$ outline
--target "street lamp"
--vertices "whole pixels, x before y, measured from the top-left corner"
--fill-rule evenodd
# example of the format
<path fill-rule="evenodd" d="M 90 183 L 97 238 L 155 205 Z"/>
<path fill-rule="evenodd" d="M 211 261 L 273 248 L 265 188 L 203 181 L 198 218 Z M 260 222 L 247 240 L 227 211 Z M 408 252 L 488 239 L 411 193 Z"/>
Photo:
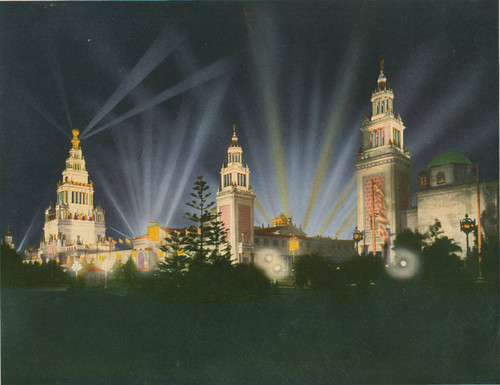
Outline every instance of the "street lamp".
<path fill-rule="evenodd" d="M 80 262 L 79 261 L 75 261 L 73 264 L 72 268 L 75 272 L 75 277 L 77 280 L 77 275 L 79 270 L 81 270 L 82 266 Z"/>
<path fill-rule="evenodd" d="M 473 231 L 476 227 L 476 220 L 471 220 L 473 219 L 469 218 L 467 213 L 466 212 L 465 217 L 465 218 L 460 221 L 460 230 L 466 234 L 466 238 L 467 260 L 469 257 L 469 244 L 468 237 L 469 233 Z M 478 265 L 479 273 L 479 280 L 482 280 L 481 262 L 481 258 L 479 257 Z"/>
<path fill-rule="evenodd" d="M 466 234 L 466 238 L 467 258 L 469 255 L 469 244 L 468 237 L 469 233 L 473 231 L 475 227 L 475 219 L 473 220 L 467 216 L 469 215 L 465 213 L 465 218 L 460 221 L 460 230 Z"/>
<path fill-rule="evenodd" d="M 356 245 L 356 251 L 359 255 L 358 247 L 358 243 L 362 240 L 363 240 L 364 236 L 363 232 L 359 231 L 357 227 L 356 227 L 354 232 L 353 233 L 353 239 Z"/>

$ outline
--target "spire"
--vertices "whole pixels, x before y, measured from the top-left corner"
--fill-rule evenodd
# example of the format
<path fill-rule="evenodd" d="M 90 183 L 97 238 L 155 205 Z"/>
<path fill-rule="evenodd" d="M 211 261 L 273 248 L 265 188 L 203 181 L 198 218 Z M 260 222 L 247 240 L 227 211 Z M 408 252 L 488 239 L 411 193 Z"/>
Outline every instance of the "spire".
<path fill-rule="evenodd" d="M 232 143 L 232 147 L 238 147 L 238 139 L 236 135 L 235 123 L 234 125 L 233 123 L 233 130 Z"/>
<path fill-rule="evenodd" d="M 8 227 L 7 231 L 6 236 L 11 236 L 10 229 L 10 225 L 8 225 Z"/>
<path fill-rule="evenodd" d="M 75 129 L 72 130 L 73 135 L 73 139 L 71 141 L 72 145 L 72 149 L 79 149 L 79 147 L 80 141 L 78 137 L 79 134 L 79 130 L 75 128 Z"/>
<path fill-rule="evenodd" d="M 383 72 L 384 66 L 384 60 L 383 58 L 379 61 L 380 65 L 380 74 L 378 78 L 378 90 L 385 90 L 386 88 L 386 80 L 387 80 Z"/>

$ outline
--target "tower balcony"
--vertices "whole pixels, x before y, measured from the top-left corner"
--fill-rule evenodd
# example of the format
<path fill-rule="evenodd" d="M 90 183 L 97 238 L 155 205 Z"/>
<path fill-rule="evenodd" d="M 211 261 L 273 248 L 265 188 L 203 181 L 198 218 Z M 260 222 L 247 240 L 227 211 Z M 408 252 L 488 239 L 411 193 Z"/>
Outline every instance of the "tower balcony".
<path fill-rule="evenodd" d="M 410 159 L 410 155 L 408 149 L 403 150 L 402 148 L 396 146 L 391 144 L 391 145 L 388 144 L 383 146 L 361 150 L 357 155 L 357 161 L 376 157 L 386 155 L 396 155 L 403 156 Z"/>

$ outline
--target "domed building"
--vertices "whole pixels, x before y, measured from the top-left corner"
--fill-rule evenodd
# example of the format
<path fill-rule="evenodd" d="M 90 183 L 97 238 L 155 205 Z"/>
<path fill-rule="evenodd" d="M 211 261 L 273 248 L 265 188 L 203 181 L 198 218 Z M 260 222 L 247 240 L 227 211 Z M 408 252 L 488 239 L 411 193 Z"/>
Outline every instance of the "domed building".
<path fill-rule="evenodd" d="M 438 219 L 446 236 L 454 239 L 462 248 L 462 257 L 466 256 L 465 234 L 460 231 L 460 221 L 467 215 L 477 221 L 478 203 L 478 191 L 476 177 L 476 169 L 470 159 L 460 153 L 453 151 L 445 151 L 434 156 L 427 165 L 426 169 L 418 173 L 418 187 L 415 193 L 418 205 L 406 210 L 406 220 L 405 227 L 417 230 L 422 233 L 427 232 L 429 227 Z M 479 182 L 479 201 L 481 214 L 486 209 L 494 208 L 498 212 L 498 181 Z"/>

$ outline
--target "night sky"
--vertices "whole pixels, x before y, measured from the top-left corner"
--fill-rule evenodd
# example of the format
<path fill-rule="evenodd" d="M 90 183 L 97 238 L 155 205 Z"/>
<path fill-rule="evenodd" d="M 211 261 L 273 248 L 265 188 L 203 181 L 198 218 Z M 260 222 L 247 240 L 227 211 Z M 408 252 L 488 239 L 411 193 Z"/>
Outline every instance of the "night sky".
<path fill-rule="evenodd" d="M 351 181 L 356 169 L 353 165 L 361 140 L 360 127 L 365 114 L 370 114 L 370 93 L 376 88 L 380 58 L 385 60 L 384 72 L 395 95 L 394 108 L 405 124 L 405 141 L 414 162 L 413 185 L 415 190 L 416 176 L 439 151 L 460 151 L 480 167 L 480 180 L 498 179 L 498 6 L 496 1 L 368 1 L 249 3 L 81 3 L 0 3 L 0 124 L 1 161 L 0 230 L 3 236 L 9 223 L 17 247 L 38 242 L 43 233 L 44 210 L 56 197 L 56 189 L 70 148 L 71 130 L 78 127 L 89 174 L 95 185 L 95 201 L 101 200 L 106 212 L 107 234 L 115 238 L 145 234 L 148 221 L 155 217 L 162 226 L 184 226 L 185 201 L 198 174 L 209 182 L 214 200 L 234 122 L 244 158 L 251 170 L 250 182 L 268 218 L 286 212 L 309 233 L 351 239 L 356 201 Z M 266 218 L 256 209 L 256 225 L 266 222 Z M 326 221 L 341 197 L 342 201 L 330 222 Z"/>

